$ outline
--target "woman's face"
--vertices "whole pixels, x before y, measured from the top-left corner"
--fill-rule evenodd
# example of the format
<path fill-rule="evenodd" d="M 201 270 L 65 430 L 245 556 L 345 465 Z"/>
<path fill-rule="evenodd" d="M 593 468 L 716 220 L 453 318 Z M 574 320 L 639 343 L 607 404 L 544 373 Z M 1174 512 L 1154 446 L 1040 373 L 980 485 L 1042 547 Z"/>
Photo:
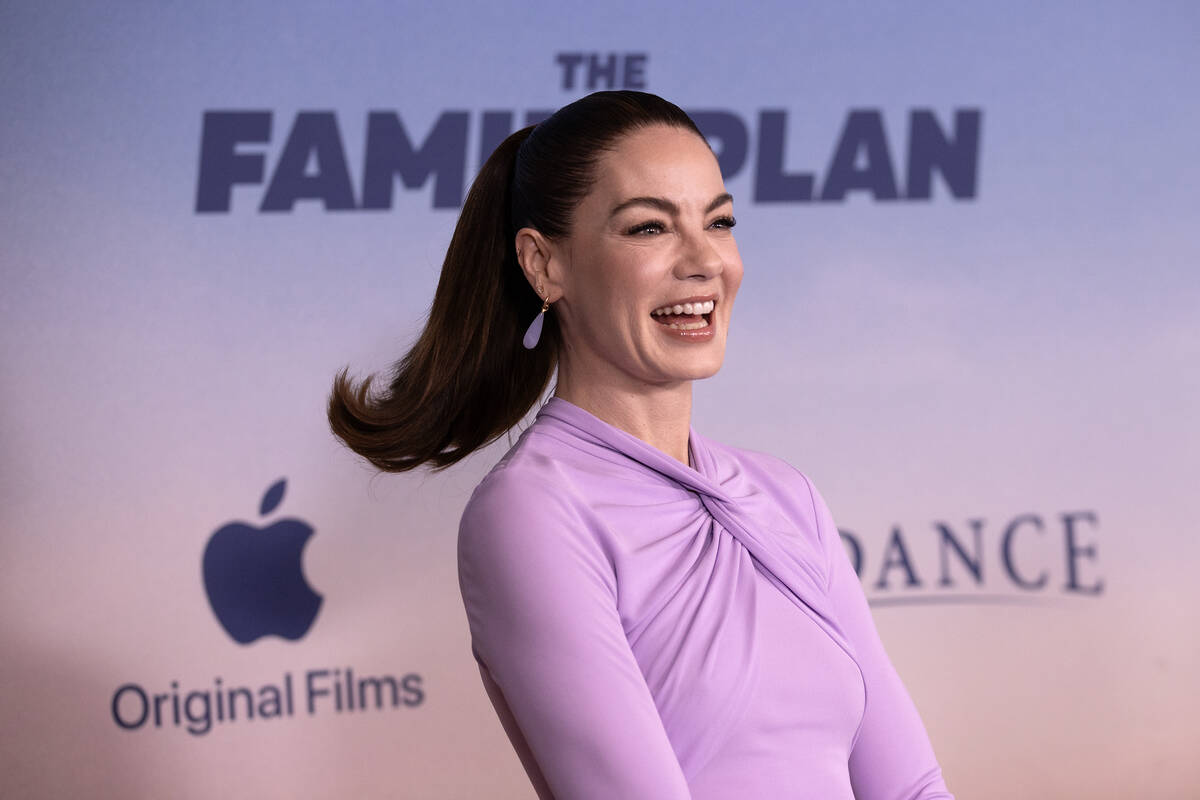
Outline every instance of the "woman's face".
<path fill-rule="evenodd" d="M 733 233 L 732 198 L 727 194 L 716 158 L 703 139 L 690 130 L 663 125 L 638 130 L 622 138 L 599 161 L 594 186 L 576 208 L 570 235 L 554 244 L 562 263 L 557 278 L 562 294 L 554 306 L 564 337 L 563 362 L 573 381 L 618 381 L 625 386 L 663 386 L 713 376 L 722 364 L 733 302 L 744 272 Z"/>

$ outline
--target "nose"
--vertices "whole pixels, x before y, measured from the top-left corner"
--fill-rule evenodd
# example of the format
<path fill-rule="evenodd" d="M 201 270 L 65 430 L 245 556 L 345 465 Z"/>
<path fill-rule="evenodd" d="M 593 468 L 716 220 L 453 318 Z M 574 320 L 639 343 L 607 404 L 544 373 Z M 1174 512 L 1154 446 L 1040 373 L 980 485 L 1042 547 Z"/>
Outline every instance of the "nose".
<path fill-rule="evenodd" d="M 676 267 L 676 277 L 683 279 L 696 278 L 707 279 L 719 276 L 725 266 L 725 258 L 704 230 L 689 232 L 683 238 L 683 246 Z"/>

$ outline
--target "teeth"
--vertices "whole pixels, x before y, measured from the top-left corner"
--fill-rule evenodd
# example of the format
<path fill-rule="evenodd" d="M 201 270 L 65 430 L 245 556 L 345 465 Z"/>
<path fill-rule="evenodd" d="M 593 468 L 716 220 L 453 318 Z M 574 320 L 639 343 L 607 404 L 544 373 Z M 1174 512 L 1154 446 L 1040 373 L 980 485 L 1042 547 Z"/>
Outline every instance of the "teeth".
<path fill-rule="evenodd" d="M 706 314 L 712 312 L 715 306 L 715 301 L 710 300 L 703 302 L 678 304 L 661 307 L 652 311 L 652 315 L 659 316 L 673 314 Z"/>
<path fill-rule="evenodd" d="M 687 330 L 694 330 L 707 327 L 708 323 L 702 320 L 702 321 L 682 324 L 676 323 L 671 323 L 667 326 L 672 329 Z"/>

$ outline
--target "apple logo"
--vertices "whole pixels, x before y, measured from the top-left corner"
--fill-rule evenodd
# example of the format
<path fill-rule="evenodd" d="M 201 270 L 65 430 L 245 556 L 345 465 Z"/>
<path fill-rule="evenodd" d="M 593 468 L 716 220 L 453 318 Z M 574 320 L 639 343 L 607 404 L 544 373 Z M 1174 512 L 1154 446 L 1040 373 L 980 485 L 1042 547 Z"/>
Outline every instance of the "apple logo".
<path fill-rule="evenodd" d="M 214 532 L 207 543 L 202 564 L 204 585 L 211 606 L 219 622 L 229 635 L 240 644 L 248 644 L 264 636 L 275 635 L 293 641 L 302 638 L 311 628 L 323 600 L 306 582 L 302 569 L 302 551 L 315 529 L 299 519 L 285 518 L 261 529 L 240 521 L 229 522 Z M 281 478 L 264 492 L 259 513 L 265 517 L 281 503 L 286 487 L 286 478 Z"/>

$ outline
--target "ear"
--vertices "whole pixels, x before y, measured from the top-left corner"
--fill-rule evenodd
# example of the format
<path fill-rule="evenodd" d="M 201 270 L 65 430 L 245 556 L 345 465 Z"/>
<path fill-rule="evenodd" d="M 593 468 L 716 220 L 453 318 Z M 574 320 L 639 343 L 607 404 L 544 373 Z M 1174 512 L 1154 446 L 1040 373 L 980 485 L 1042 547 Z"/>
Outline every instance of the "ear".
<path fill-rule="evenodd" d="M 562 297 L 561 262 L 556 244 L 534 228 L 526 227 L 518 231 L 515 238 L 515 244 L 518 262 L 530 285 L 540 298 L 547 299 L 552 303 Z"/>

